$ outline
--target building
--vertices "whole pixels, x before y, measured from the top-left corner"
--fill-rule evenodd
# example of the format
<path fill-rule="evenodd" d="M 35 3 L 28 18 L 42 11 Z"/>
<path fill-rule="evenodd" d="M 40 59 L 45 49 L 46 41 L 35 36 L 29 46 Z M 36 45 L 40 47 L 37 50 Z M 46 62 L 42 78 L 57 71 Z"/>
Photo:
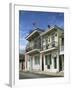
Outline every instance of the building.
<path fill-rule="evenodd" d="M 20 52 L 19 57 L 19 71 L 21 71 L 25 70 L 25 58 L 24 54 L 21 54 Z"/>
<path fill-rule="evenodd" d="M 45 31 L 38 28 L 36 29 L 25 38 L 30 42 L 27 44 L 26 50 L 25 57 L 25 70 L 38 71 L 44 71 L 53 72 L 57 72 L 64 71 L 64 33 L 63 29 L 62 29 L 59 27 L 55 25 L 56 26 L 50 27 L 46 30 Z"/>

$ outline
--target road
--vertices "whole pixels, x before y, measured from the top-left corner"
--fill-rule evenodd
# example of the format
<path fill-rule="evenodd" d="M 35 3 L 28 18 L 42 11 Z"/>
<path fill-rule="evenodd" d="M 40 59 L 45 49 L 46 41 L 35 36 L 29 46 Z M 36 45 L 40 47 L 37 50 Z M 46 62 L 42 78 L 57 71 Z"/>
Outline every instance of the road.
<path fill-rule="evenodd" d="M 51 76 L 43 74 L 38 74 L 30 72 L 19 72 L 19 79 L 27 79 L 40 78 L 44 78 L 53 77 L 55 76 Z"/>

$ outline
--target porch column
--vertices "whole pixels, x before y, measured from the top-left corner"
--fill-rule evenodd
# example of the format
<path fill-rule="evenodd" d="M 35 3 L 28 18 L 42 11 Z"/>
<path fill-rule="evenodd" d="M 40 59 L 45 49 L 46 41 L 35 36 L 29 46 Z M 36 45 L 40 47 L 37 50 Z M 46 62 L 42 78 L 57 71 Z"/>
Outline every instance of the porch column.
<path fill-rule="evenodd" d="M 57 70 L 59 73 L 59 52 L 57 50 Z"/>

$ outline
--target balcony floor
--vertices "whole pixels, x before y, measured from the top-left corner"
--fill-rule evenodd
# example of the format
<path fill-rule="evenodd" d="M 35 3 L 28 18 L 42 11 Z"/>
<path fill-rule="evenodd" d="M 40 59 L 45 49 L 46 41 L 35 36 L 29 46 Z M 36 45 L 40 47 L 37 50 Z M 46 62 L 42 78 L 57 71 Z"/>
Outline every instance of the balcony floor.
<path fill-rule="evenodd" d="M 28 54 L 33 54 L 40 53 L 40 49 L 35 49 L 31 50 L 25 53 Z"/>
<path fill-rule="evenodd" d="M 58 49 L 57 47 L 54 47 L 49 49 L 43 50 L 39 53 L 43 53 L 47 52 Z"/>

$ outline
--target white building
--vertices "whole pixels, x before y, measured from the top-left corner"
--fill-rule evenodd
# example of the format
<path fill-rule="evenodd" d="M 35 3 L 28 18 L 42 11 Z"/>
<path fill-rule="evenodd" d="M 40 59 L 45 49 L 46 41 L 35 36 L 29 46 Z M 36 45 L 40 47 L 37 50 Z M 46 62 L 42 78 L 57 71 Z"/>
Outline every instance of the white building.
<path fill-rule="evenodd" d="M 35 29 L 33 32 L 28 35 L 26 39 L 29 41 L 29 42 L 26 49 L 25 58 L 25 70 L 28 70 L 31 71 L 29 70 L 33 71 L 31 70 L 37 71 L 35 70 L 40 71 L 44 71 L 55 72 L 59 72 L 64 70 L 64 31 L 60 28 L 56 26 L 52 27 L 51 27 L 44 31 L 39 29 L 40 28 Z"/>

